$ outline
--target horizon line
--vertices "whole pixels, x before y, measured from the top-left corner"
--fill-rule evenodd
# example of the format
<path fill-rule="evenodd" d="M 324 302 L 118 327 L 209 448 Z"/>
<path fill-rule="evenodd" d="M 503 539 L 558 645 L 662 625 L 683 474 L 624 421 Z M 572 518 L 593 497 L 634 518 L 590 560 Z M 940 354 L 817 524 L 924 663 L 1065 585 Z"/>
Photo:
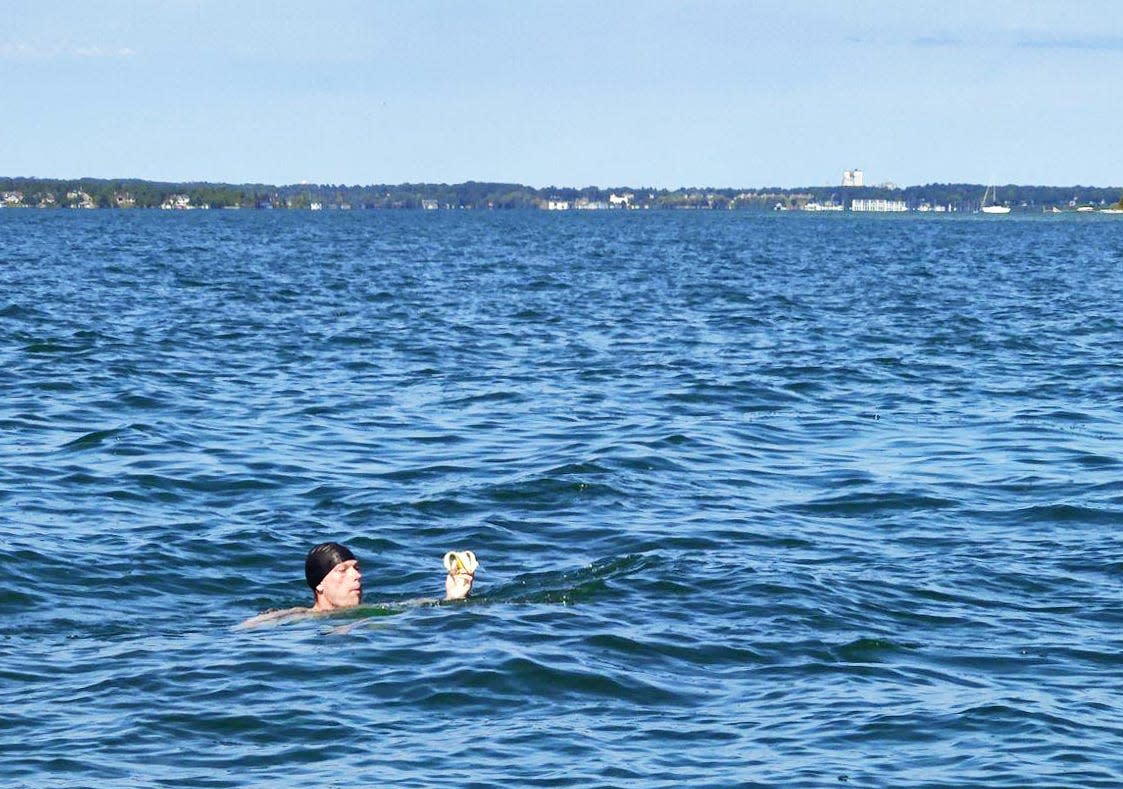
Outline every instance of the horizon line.
<path fill-rule="evenodd" d="M 349 188 L 438 186 L 451 187 L 474 184 L 485 184 L 511 186 L 539 191 L 553 189 L 570 189 L 574 190 L 595 189 L 600 191 L 625 190 L 673 192 L 688 190 L 752 190 L 757 191 L 773 189 L 784 190 L 837 188 L 841 190 L 886 189 L 897 191 L 935 186 L 959 186 L 1008 188 L 1028 187 L 1062 189 L 1117 189 L 1123 191 L 1123 186 L 1083 184 L 1007 183 L 1003 184 L 965 181 L 933 181 L 922 184 L 901 185 L 891 182 L 860 185 L 822 184 L 747 186 L 682 185 L 674 187 L 618 184 L 604 187 L 593 184 L 578 186 L 551 184 L 547 186 L 535 186 L 514 181 L 469 179 L 461 181 L 414 181 L 367 183 L 338 183 L 301 181 L 285 183 L 270 183 L 261 181 L 175 180 L 165 180 L 132 176 L 101 177 L 97 176 L 61 177 L 25 175 L 18 176 L 0 175 L 0 180 L 19 180 L 71 182 L 76 181 L 133 182 L 175 185 L 203 185 L 236 187 L 247 186 L 277 188 L 308 187 L 340 187 Z"/>

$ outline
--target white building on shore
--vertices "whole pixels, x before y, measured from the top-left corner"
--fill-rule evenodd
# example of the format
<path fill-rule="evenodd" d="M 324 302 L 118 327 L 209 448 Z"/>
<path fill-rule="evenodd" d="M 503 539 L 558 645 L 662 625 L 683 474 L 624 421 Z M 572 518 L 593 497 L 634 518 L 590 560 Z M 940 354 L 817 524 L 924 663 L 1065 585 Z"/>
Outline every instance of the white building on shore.
<path fill-rule="evenodd" d="M 183 194 L 173 194 L 164 200 L 160 206 L 162 210 L 188 210 L 192 208 L 189 195 Z"/>
<path fill-rule="evenodd" d="M 905 212 L 908 210 L 906 202 L 902 200 L 870 199 L 854 199 L 851 203 L 851 211 L 860 212 Z"/>

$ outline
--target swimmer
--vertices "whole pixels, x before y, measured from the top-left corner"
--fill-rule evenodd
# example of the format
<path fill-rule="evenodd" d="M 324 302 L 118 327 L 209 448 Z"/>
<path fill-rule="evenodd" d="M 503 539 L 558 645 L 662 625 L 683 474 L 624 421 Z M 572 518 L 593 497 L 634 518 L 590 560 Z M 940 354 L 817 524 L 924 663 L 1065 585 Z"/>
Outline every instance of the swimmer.
<path fill-rule="evenodd" d="M 357 606 L 362 602 L 362 576 L 357 559 L 346 546 L 333 542 L 317 544 L 309 552 L 305 561 L 305 578 L 313 594 L 313 604 L 311 608 L 299 607 L 289 609 L 268 611 L 243 622 L 242 627 L 250 627 L 267 622 L 327 613 Z M 465 599 L 471 591 L 478 563 L 472 551 L 446 553 L 444 562 L 447 572 L 445 601 Z"/>

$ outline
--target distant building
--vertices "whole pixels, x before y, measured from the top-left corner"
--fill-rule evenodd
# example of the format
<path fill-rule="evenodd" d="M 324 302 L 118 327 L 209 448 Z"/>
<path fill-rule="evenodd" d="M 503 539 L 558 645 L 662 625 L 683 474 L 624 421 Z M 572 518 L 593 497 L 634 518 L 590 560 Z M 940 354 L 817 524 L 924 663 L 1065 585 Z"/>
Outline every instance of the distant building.
<path fill-rule="evenodd" d="M 622 195 L 618 195 L 611 193 L 609 199 L 609 205 L 614 208 L 629 208 L 634 197 L 634 193 L 625 193 Z"/>
<path fill-rule="evenodd" d="M 870 199 L 854 199 L 851 203 L 851 211 L 860 212 L 904 212 L 908 210 L 906 203 L 902 200 Z"/>
<path fill-rule="evenodd" d="M 71 191 L 67 193 L 66 197 L 72 207 L 87 209 L 95 209 L 97 206 L 91 195 L 83 191 Z"/>
<path fill-rule="evenodd" d="M 802 210 L 807 211 L 841 211 L 845 209 L 842 205 L 832 201 L 824 203 L 820 203 L 816 201 L 809 201 L 803 206 Z"/>
<path fill-rule="evenodd" d="M 864 175 L 861 169 L 845 170 L 844 172 L 842 182 L 842 187 L 860 187 L 864 186 Z"/>
<path fill-rule="evenodd" d="M 421 206 L 423 210 L 436 210 L 439 208 L 439 204 L 437 200 L 429 199 L 421 199 Z"/>
<path fill-rule="evenodd" d="M 163 201 L 161 205 L 161 209 L 166 210 L 187 210 L 191 208 L 190 203 L 190 197 L 185 194 L 173 194 Z"/>
<path fill-rule="evenodd" d="M 546 201 L 545 208 L 550 211 L 563 211 L 571 209 L 569 201 L 557 199 L 550 199 Z"/>
<path fill-rule="evenodd" d="M 591 200 L 585 198 L 579 198 L 574 204 L 574 208 L 578 210 L 607 210 L 610 206 L 608 202 Z"/>

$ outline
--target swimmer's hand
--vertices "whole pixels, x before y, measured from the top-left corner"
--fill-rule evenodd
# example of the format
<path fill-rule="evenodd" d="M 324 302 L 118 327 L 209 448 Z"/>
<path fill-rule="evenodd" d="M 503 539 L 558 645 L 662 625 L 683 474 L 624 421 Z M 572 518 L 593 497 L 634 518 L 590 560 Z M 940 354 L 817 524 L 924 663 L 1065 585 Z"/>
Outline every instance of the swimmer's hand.
<path fill-rule="evenodd" d="M 445 580 L 446 600 L 459 600 L 467 597 L 473 587 L 475 571 L 480 567 L 475 555 L 472 551 L 450 551 L 443 557 L 443 562 L 448 574 Z"/>

